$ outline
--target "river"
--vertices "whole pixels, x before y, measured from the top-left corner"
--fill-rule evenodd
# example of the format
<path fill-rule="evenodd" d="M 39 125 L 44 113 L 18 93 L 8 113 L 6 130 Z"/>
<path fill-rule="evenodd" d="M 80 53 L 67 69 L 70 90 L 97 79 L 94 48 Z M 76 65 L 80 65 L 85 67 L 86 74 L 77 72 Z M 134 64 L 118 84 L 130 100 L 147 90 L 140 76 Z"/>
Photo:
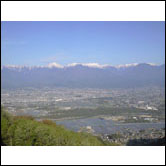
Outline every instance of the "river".
<path fill-rule="evenodd" d="M 118 131 L 122 131 L 126 129 L 130 129 L 135 131 L 138 130 L 152 128 L 158 129 L 165 128 L 165 122 L 151 123 L 124 123 L 116 122 L 111 120 L 107 120 L 98 118 L 88 118 L 84 119 L 68 120 L 54 121 L 58 124 L 63 125 L 67 128 L 74 131 L 79 131 L 81 127 L 91 126 L 93 130 L 94 130 L 96 134 L 112 134 Z"/>

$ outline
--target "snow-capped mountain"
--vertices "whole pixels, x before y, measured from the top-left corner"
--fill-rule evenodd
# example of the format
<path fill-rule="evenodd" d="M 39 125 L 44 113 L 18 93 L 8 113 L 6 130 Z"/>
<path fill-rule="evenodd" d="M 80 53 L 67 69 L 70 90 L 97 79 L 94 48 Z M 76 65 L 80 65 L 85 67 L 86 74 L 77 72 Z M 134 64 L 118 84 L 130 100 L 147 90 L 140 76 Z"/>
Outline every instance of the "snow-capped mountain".
<path fill-rule="evenodd" d="M 121 68 L 125 68 L 132 67 L 139 65 L 139 63 L 137 63 L 127 64 L 114 66 L 107 64 L 102 65 L 97 63 L 72 63 L 65 66 L 59 64 L 55 62 L 51 63 L 47 64 L 49 65 L 43 66 L 30 66 L 22 65 L 24 66 L 16 65 L 5 65 L 1 67 L 1 69 L 5 68 L 17 70 L 18 69 L 22 69 L 27 68 L 25 69 L 41 68 L 66 68 L 78 66 L 83 66 L 91 68 L 98 68 L 102 69 L 110 67 L 119 68 L 117 69 Z M 151 63 L 143 63 L 151 66 L 158 66 L 158 65 Z"/>
<path fill-rule="evenodd" d="M 97 63 L 75 63 L 63 66 L 54 62 L 49 64 L 45 66 L 25 66 L 7 65 L 1 67 L 1 78 L 2 88 L 9 88 L 32 87 L 41 87 L 45 86 L 56 87 L 71 87 L 82 88 L 86 87 L 91 88 L 128 88 L 132 87 L 153 86 L 165 86 L 165 65 L 158 65 L 145 63 L 139 64 L 138 63 L 121 65 L 116 66 L 106 65 L 101 65 Z"/>

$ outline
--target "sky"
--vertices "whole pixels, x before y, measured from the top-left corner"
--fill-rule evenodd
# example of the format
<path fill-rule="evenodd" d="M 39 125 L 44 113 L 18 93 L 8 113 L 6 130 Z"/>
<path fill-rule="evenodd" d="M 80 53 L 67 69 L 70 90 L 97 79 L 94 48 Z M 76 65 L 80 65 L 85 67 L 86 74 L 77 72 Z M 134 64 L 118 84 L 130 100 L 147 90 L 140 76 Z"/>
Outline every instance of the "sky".
<path fill-rule="evenodd" d="M 1 21 L 1 65 L 22 65 L 35 66 L 46 65 L 53 62 L 63 65 L 74 63 L 94 63 L 114 65 L 137 63 L 144 63 L 165 64 L 165 21 L 135 21 L 137 22 L 129 21 L 68 21 L 21 21 Z"/>

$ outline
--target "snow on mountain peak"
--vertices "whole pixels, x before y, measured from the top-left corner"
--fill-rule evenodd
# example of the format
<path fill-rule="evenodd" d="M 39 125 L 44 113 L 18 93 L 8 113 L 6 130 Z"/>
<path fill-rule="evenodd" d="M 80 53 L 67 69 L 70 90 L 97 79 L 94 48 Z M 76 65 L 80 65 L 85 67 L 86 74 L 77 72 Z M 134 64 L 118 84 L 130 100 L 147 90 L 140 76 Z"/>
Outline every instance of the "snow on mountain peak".
<path fill-rule="evenodd" d="M 50 63 L 46 66 L 49 68 L 53 68 L 54 67 L 59 68 L 63 68 L 63 66 L 54 62 L 52 63 Z"/>
<path fill-rule="evenodd" d="M 139 64 L 137 63 L 133 63 L 131 64 L 127 64 L 121 65 L 117 65 L 116 68 L 123 68 L 136 66 Z"/>
<path fill-rule="evenodd" d="M 8 68 L 14 70 L 19 69 L 20 72 L 23 68 L 26 68 L 30 70 L 34 68 L 57 68 L 62 69 L 68 67 L 74 67 L 79 65 L 82 66 L 92 68 L 96 68 L 103 69 L 109 67 L 113 67 L 119 69 L 123 68 L 134 67 L 140 64 L 138 63 L 126 64 L 122 65 L 118 65 L 114 66 L 107 64 L 103 64 L 103 65 L 96 63 L 72 63 L 65 66 L 59 64 L 55 62 L 51 63 L 47 64 L 49 65 L 43 66 L 34 66 L 18 65 L 9 65 L 1 66 L 1 69 L 6 68 Z M 156 66 L 157 66 L 156 64 L 152 63 L 146 63 L 147 65 Z"/>
<path fill-rule="evenodd" d="M 103 68 L 108 65 L 101 65 L 97 63 L 86 63 L 82 65 L 85 66 L 95 68 Z"/>
<path fill-rule="evenodd" d="M 81 63 L 70 63 L 72 64 L 68 64 L 67 67 L 73 67 L 79 65 L 81 65 Z"/>
<path fill-rule="evenodd" d="M 149 65 L 153 66 L 157 66 L 157 64 L 151 63 L 146 63 Z"/>
<path fill-rule="evenodd" d="M 101 65 L 97 63 L 71 63 L 73 64 L 68 64 L 67 67 L 73 67 L 79 65 L 80 65 L 92 68 L 103 68 L 111 65 L 104 64 L 106 65 Z"/>

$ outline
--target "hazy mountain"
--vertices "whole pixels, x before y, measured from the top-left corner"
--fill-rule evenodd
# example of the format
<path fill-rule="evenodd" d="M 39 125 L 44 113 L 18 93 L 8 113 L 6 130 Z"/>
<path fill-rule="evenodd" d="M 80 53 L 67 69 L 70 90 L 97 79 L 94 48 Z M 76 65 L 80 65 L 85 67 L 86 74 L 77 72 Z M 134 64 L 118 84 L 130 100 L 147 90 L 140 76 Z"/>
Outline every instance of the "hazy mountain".
<path fill-rule="evenodd" d="M 95 63 L 83 64 L 72 64 L 67 66 L 63 66 L 53 63 L 47 66 L 43 67 L 37 66 L 39 67 L 13 66 L 3 66 L 1 69 L 1 84 L 2 88 L 9 88 L 32 87 L 41 87 L 45 86 L 54 87 L 61 87 L 84 88 L 129 88 L 133 87 L 154 86 L 165 86 L 165 64 L 159 66 L 145 63 L 141 64 L 132 64 L 117 66 L 116 67 L 107 65 L 100 65 Z"/>

